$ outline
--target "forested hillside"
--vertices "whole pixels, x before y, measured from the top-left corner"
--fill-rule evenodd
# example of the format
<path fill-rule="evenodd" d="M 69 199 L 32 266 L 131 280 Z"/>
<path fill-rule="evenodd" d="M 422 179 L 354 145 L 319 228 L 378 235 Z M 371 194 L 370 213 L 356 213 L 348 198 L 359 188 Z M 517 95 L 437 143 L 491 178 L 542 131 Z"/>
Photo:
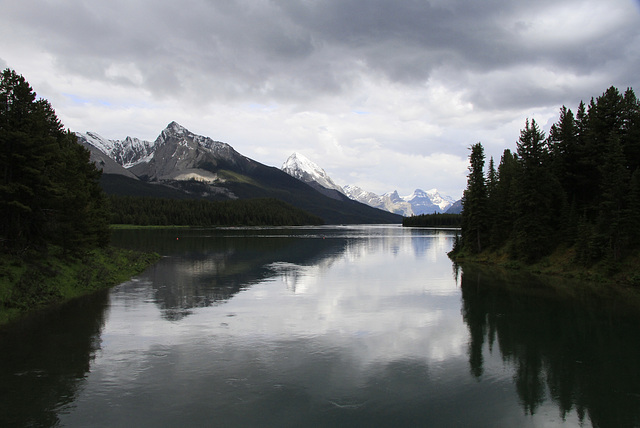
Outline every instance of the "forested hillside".
<path fill-rule="evenodd" d="M 497 169 L 492 158 L 486 170 L 484 149 L 481 143 L 472 144 L 467 188 L 465 192 L 461 235 L 451 255 L 477 254 L 486 250 L 506 252 L 511 258 L 531 262 L 537 261 L 562 245 L 573 250 L 573 262 L 588 266 L 600 261 L 611 262 L 612 267 L 640 247 L 640 104 L 633 90 L 629 88 L 623 93 L 613 86 L 587 103 L 581 101 L 575 113 L 564 105 L 560 110 L 559 120 L 551 127 L 547 137 L 535 120 L 527 120 L 516 144 L 516 152 L 505 149 Z"/>
<path fill-rule="evenodd" d="M 151 225 L 224 226 L 249 226 L 268 225 L 272 226 L 295 225 L 318 225 L 324 223 L 322 219 L 276 199 L 257 199 L 222 201 L 194 200 L 185 200 L 111 195 L 109 199 L 112 214 L 111 221 L 114 224 Z"/>
<path fill-rule="evenodd" d="M 405 227 L 460 227 L 462 219 L 462 215 L 458 214 L 435 213 L 431 214 L 424 214 L 413 216 L 403 218 L 402 225 Z"/>

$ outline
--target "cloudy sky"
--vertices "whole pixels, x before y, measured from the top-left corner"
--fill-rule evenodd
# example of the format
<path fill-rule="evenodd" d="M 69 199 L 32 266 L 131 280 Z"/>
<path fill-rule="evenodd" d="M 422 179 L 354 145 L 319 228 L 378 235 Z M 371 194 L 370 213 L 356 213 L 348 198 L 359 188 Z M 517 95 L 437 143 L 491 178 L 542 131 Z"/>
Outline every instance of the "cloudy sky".
<path fill-rule="evenodd" d="M 10 67 L 26 78 L 40 96 L 49 100 L 65 126 L 75 131 L 93 131 L 113 140 L 133 136 L 153 141 L 173 119 L 195 133 L 231 144 L 237 151 L 267 165 L 279 167 L 294 150 L 300 152 L 324 168 L 338 184 L 354 184 L 379 194 L 397 189 L 402 194 L 410 194 L 415 188 L 436 189 L 457 199 L 466 185 L 469 145 L 481 141 L 488 155 L 498 159 L 505 148 L 513 149 L 526 118 L 534 118 L 546 131 L 557 118 L 560 105 L 575 109 L 579 102 L 599 95 L 610 86 L 640 90 L 640 0 L 311 0 L 108 0 L 22 0 L 3 3 L 0 19 L 0 68 Z"/>

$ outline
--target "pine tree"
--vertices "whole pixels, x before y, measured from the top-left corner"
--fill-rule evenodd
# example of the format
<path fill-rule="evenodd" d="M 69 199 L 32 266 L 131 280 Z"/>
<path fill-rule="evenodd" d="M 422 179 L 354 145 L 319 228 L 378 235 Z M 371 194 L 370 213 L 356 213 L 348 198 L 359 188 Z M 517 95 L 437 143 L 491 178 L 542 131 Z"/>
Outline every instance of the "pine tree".
<path fill-rule="evenodd" d="M 603 243 L 609 250 L 609 255 L 615 260 L 619 260 L 628 246 L 628 233 L 631 228 L 631 214 L 628 208 L 628 200 L 630 193 L 630 176 L 625 164 L 625 160 L 619 137 L 613 133 L 610 137 L 609 148 L 605 162 L 600 168 L 601 174 L 603 178 L 600 187 L 601 198 L 599 204 L 599 215 L 598 228 L 605 241 Z"/>
<path fill-rule="evenodd" d="M 484 172 L 484 162 L 485 160 L 484 149 L 481 143 L 476 143 L 470 147 L 471 152 L 469 169 L 470 173 L 468 177 L 467 186 L 463 196 L 462 227 L 461 226 L 462 242 L 462 248 L 473 253 L 478 253 L 483 250 L 487 237 L 488 221 L 487 204 L 488 198 Z"/>
<path fill-rule="evenodd" d="M 623 99 L 622 116 L 622 126 L 623 134 L 621 141 L 626 159 L 626 163 L 628 170 L 632 173 L 640 167 L 640 102 L 631 88 L 628 88 L 625 92 Z"/>
<path fill-rule="evenodd" d="M 550 171 L 548 146 L 545 141 L 544 132 L 540 130 L 535 120 L 527 120 L 525 127 L 521 132 L 517 145 L 520 170 L 516 183 L 517 185 L 516 202 L 517 218 L 515 224 L 515 249 L 518 256 L 530 261 L 536 260 L 547 253 L 553 248 L 554 239 L 554 229 L 559 213 L 555 209 L 562 199 L 558 182 Z"/>
<path fill-rule="evenodd" d="M 495 189 L 492 193 L 489 203 L 493 206 L 492 212 L 495 214 L 492 219 L 491 238 L 491 243 L 495 246 L 500 246 L 506 242 L 511 236 L 513 232 L 516 215 L 515 210 L 516 190 L 515 181 L 519 173 L 519 165 L 517 160 L 517 156 L 514 156 L 509 149 L 505 149 L 501 158 L 497 173 L 497 181 Z"/>
<path fill-rule="evenodd" d="M 5 219 L 0 227 L 0 240 L 3 250 L 18 252 L 31 248 L 43 250 L 49 244 L 62 245 L 67 250 L 79 251 L 95 245 L 106 245 L 108 238 L 107 210 L 104 205 L 104 197 L 98 183 L 100 174 L 89 160 L 89 152 L 78 144 L 75 135 L 64 130 L 53 109 L 46 100 L 36 99 L 36 95 L 23 77 L 6 68 L 2 73 L 0 84 L 0 217 Z"/>

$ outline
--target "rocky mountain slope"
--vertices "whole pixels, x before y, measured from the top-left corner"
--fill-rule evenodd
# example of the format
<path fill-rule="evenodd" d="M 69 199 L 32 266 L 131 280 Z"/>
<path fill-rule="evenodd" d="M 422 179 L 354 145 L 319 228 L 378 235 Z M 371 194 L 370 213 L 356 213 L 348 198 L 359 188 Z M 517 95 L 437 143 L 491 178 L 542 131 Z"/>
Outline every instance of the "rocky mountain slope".
<path fill-rule="evenodd" d="M 124 141 L 106 139 L 94 133 L 77 133 L 79 143 L 92 147 L 92 158 L 97 165 L 103 167 L 102 187 L 109 193 L 170 197 L 183 197 L 216 199 L 269 197 L 279 199 L 319 216 L 329 223 L 400 223 L 401 217 L 346 198 L 342 200 L 327 197 L 301 181 L 274 167 L 269 167 L 242 155 L 227 144 L 194 134 L 173 121 L 160 134 L 153 143 L 127 137 Z M 114 161 L 115 165 L 106 161 L 104 155 Z"/>

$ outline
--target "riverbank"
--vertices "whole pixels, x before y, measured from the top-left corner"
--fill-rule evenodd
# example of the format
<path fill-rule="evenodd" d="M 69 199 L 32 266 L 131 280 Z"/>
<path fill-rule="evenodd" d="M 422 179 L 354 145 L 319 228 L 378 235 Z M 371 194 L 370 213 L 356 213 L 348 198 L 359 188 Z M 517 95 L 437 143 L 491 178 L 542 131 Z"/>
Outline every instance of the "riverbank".
<path fill-rule="evenodd" d="M 81 256 L 64 256 L 59 248 L 51 247 L 46 256 L 36 255 L 19 257 L 6 254 L 0 259 L 0 326 L 8 323 L 30 312 L 88 294 L 97 290 L 112 287 L 141 272 L 161 257 L 156 253 L 144 253 L 111 247 L 89 251 Z"/>
<path fill-rule="evenodd" d="M 450 259 L 457 263 L 469 263 L 494 266 L 503 269 L 515 271 L 522 271 L 534 274 L 559 277 L 609 285 L 614 285 L 633 288 L 640 290 L 640 272 L 637 267 L 640 263 L 640 252 L 638 251 L 620 261 L 602 260 L 590 266 L 586 267 L 575 263 L 575 249 L 571 247 L 565 247 L 561 246 L 548 256 L 544 257 L 535 263 L 529 264 L 510 258 L 508 252 L 501 250 L 485 251 L 479 254 L 472 255 L 461 253 L 455 254 L 449 253 Z"/>

